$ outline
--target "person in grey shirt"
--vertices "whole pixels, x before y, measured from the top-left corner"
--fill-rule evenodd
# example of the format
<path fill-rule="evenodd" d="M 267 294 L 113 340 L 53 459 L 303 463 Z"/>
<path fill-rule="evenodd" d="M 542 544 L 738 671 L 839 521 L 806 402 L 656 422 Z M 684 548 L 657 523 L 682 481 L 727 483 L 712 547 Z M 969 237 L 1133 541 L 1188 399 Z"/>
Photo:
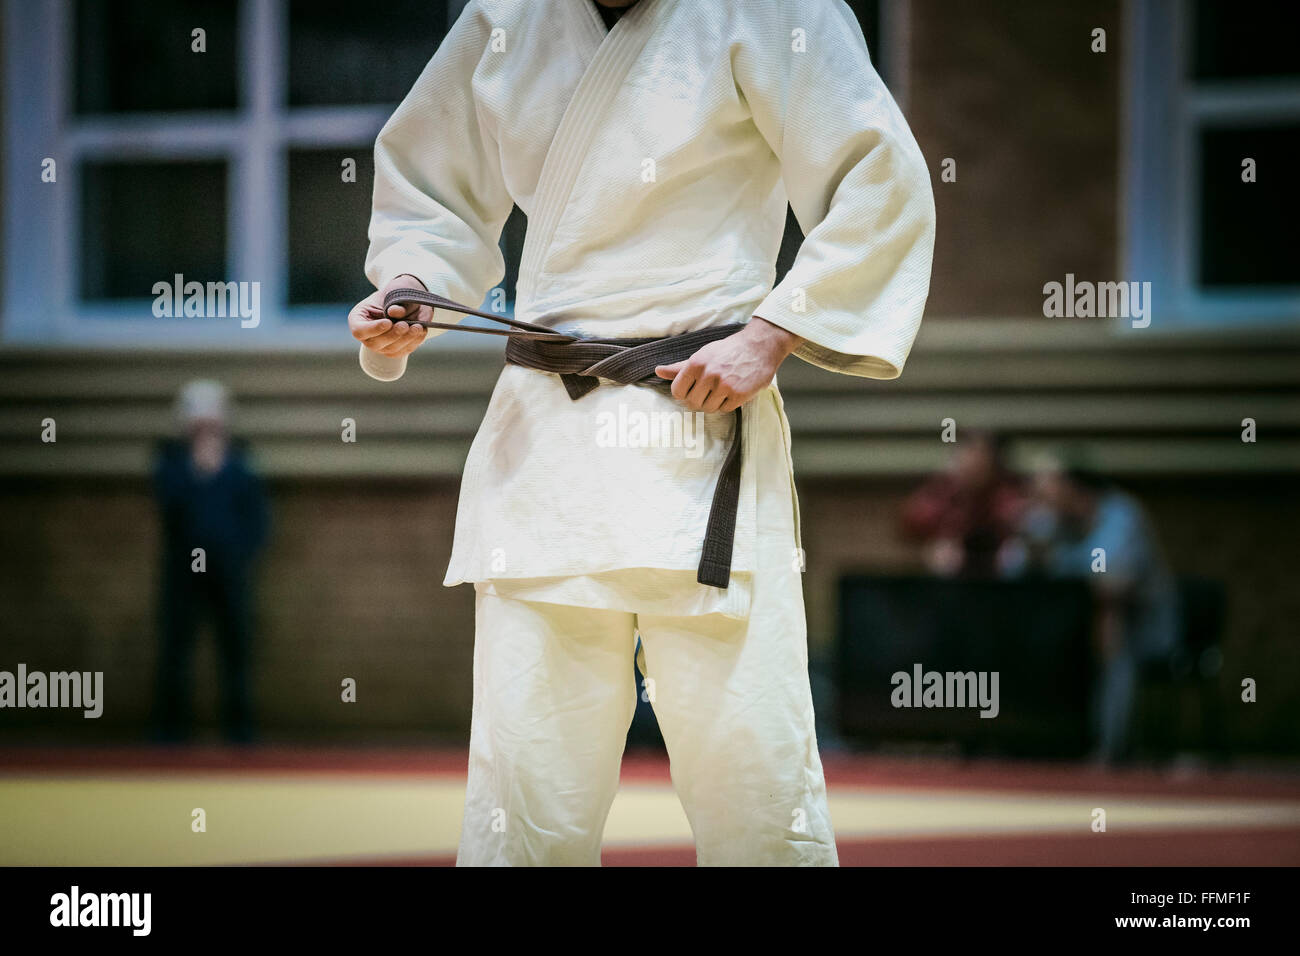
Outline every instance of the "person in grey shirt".
<path fill-rule="evenodd" d="M 1036 474 L 1034 484 L 1039 506 L 1026 515 L 1024 534 L 1035 564 L 1051 577 L 1087 577 L 1098 600 L 1094 634 L 1101 670 L 1093 697 L 1093 723 L 1098 761 L 1112 764 L 1128 755 L 1139 673 L 1143 664 L 1172 655 L 1180 639 L 1181 629 L 1176 583 L 1148 517 L 1137 499 L 1087 469 L 1054 467 Z"/>

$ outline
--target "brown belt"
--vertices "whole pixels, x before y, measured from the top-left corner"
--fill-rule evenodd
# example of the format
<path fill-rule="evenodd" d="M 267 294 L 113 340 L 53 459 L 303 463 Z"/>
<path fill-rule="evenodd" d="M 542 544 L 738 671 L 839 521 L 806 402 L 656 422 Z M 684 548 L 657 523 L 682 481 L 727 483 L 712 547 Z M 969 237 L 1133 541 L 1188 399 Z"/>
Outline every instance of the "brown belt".
<path fill-rule="evenodd" d="M 657 377 L 654 369 L 690 358 L 702 345 L 731 336 L 745 327 L 737 322 L 665 337 L 606 339 L 581 337 L 504 316 L 473 309 L 423 290 L 405 287 L 388 293 L 383 300 L 384 312 L 392 305 L 418 304 L 485 318 L 511 326 L 506 330 L 407 319 L 397 320 L 432 328 L 507 336 L 506 363 L 559 375 L 571 399 L 577 401 L 606 380 L 622 385 L 640 385 L 670 391 L 672 381 Z M 729 584 L 742 466 L 743 409 L 734 410 L 735 427 L 714 491 L 697 576 L 698 583 L 725 589 Z"/>

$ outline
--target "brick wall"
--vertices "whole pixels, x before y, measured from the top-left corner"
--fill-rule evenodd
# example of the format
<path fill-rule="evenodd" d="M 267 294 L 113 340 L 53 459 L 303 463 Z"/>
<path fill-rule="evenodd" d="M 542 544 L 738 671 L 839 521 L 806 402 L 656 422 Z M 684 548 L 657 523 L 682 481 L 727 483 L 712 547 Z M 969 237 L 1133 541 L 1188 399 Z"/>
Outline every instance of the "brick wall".
<path fill-rule="evenodd" d="M 265 731 L 273 738 L 317 741 L 435 739 L 463 742 L 468 726 L 472 680 L 473 597 L 471 587 L 441 588 L 451 540 L 456 488 L 448 483 L 274 482 L 274 533 L 259 588 L 256 696 Z M 5 711 L 0 737 L 37 734 L 87 742 L 141 735 L 147 722 L 155 655 L 153 603 L 157 533 L 148 494 L 138 482 L 93 487 L 52 480 L 39 486 L 7 486 L 0 492 L 0 605 L 4 610 L 3 668 L 105 670 L 107 709 L 100 721 L 86 721 L 64 712 Z M 1300 526 L 1285 481 L 1243 478 L 1230 480 L 1128 483 L 1147 502 L 1177 571 L 1225 580 L 1230 600 L 1222 694 L 1233 749 L 1267 751 L 1300 746 L 1288 689 L 1300 679 L 1300 648 L 1293 639 L 1300 600 L 1287 578 L 1296 564 Z M 835 630 L 835 579 L 847 570 L 901 571 L 916 568 L 916 555 L 894 535 L 894 516 L 910 480 L 801 481 L 809 622 L 814 655 L 827 649 Z M 215 673 L 210 642 L 204 640 L 197 664 L 198 714 L 213 726 Z M 1240 705 L 1236 686 L 1243 675 L 1260 680 L 1260 702 Z M 341 704 L 338 685 L 345 676 L 358 680 L 358 703 Z"/>
<path fill-rule="evenodd" d="M 1118 181 L 1121 72 L 1119 3 L 1114 0 L 1077 4 L 990 0 L 978 3 L 912 0 L 911 74 L 906 115 L 932 171 L 938 226 L 928 315 L 1042 315 L 1042 284 L 1070 273 L 1092 280 L 1118 279 Z M 1108 53 L 1090 53 L 1091 31 L 1097 26 L 1107 31 Z M 956 159 L 956 182 L 940 181 L 943 158 Z"/>
<path fill-rule="evenodd" d="M 266 731 L 282 737 L 335 738 L 369 734 L 433 735 L 467 728 L 471 694 L 473 591 L 440 587 L 450 545 L 456 490 L 446 484 L 383 483 L 372 489 L 342 482 L 273 484 L 273 538 L 262 567 L 257 599 L 256 700 Z M 144 731 L 149 714 L 156 649 L 155 598 L 159 533 L 150 497 L 141 483 L 121 482 L 87 491 L 73 482 L 53 481 L 39 488 L 7 487 L 0 499 L 0 605 L 5 608 L 3 669 L 22 661 L 37 670 L 104 670 L 107 708 L 100 721 L 75 720 L 57 712 L 7 711 L 1 730 L 41 728 L 85 740 Z M 214 714 L 216 669 L 210 641 L 204 635 L 196 660 L 196 709 L 209 725 Z M 357 703 L 340 702 L 340 683 L 346 676 L 357 679 Z"/>

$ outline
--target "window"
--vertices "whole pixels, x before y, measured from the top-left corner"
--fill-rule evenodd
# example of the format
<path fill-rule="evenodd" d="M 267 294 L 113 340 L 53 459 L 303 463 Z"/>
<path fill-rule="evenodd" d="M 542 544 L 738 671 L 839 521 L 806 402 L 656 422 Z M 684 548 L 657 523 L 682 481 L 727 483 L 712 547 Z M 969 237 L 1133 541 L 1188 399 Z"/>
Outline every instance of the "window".
<path fill-rule="evenodd" d="M 7 4 L 4 24 L 6 113 L 4 337 L 13 341 L 252 347 L 349 342 L 341 332 L 341 310 L 372 290 L 362 273 L 373 176 L 371 147 L 378 131 L 439 44 L 463 4 L 454 0 L 384 0 L 384 17 L 369 17 L 353 3 L 328 0 L 65 0 L 47 3 Z M 254 327 L 224 318 L 158 318 L 153 311 L 156 283 L 172 283 L 178 274 L 187 282 L 258 282 L 260 318 Z M 401 24 L 401 43 L 393 43 L 393 24 Z M 41 180 L 52 159 L 54 181 Z"/>
<path fill-rule="evenodd" d="M 1300 256 L 1296 256 L 1295 223 L 1300 215 L 1300 186 L 1295 175 L 1296 156 L 1300 154 L 1300 59 L 1294 54 L 1294 38 L 1300 30 L 1300 3 L 1260 0 L 1171 4 L 1156 0 L 1137 0 L 1129 6 L 1129 68 L 1125 216 L 1127 280 L 1152 282 L 1153 327 L 1290 322 L 1300 321 Z"/>

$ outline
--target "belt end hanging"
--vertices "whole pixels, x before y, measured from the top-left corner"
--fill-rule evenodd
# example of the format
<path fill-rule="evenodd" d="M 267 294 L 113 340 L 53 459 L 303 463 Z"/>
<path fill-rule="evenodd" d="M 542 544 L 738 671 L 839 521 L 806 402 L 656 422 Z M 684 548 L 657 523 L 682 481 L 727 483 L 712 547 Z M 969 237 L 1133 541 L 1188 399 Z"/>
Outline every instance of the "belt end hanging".
<path fill-rule="evenodd" d="M 730 567 L 730 561 L 723 563 L 712 561 L 702 560 L 697 571 L 697 583 L 725 590 L 729 587 Z"/>

